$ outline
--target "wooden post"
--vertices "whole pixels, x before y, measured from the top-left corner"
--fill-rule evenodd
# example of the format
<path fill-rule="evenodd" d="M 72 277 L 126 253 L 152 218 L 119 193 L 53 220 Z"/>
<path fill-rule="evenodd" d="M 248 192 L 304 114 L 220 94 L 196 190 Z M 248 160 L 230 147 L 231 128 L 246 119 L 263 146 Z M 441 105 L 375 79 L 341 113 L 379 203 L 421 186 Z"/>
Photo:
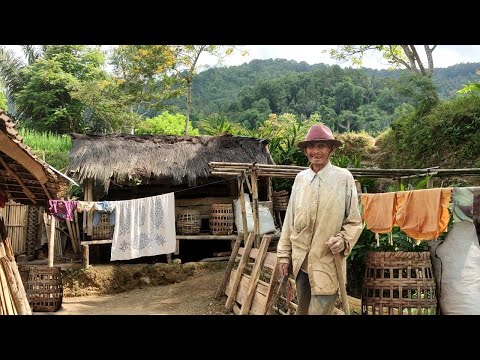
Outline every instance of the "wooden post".
<path fill-rule="evenodd" d="M 239 193 L 240 197 L 239 197 L 241 205 L 242 225 L 243 231 L 244 243 L 245 245 L 248 239 L 248 225 L 247 221 L 245 204 L 244 187 L 245 173 L 243 173 L 240 179 L 238 176 L 237 179 L 239 189 Z M 239 231 L 240 232 L 238 228 L 237 231 Z"/>
<path fill-rule="evenodd" d="M 259 244 L 260 237 L 259 232 L 259 225 L 258 202 L 258 179 L 255 166 L 252 169 L 251 175 L 252 187 L 252 208 L 254 225 L 255 243 L 255 247 L 258 248 Z"/>
<path fill-rule="evenodd" d="M 272 198 L 272 178 L 273 177 L 269 176 L 267 178 L 267 201 L 273 201 Z"/>
<path fill-rule="evenodd" d="M 82 250 L 83 248 L 82 255 L 82 259 L 83 267 L 85 268 L 89 267 L 89 245 L 82 245 Z"/>
<path fill-rule="evenodd" d="M 255 237 L 253 233 L 250 233 L 246 244 L 245 245 L 245 249 L 235 273 L 235 275 L 227 301 L 225 306 L 230 312 L 232 309 L 235 301 L 237 290 L 241 280 L 243 271 L 248 260 L 249 256 Z"/>
<path fill-rule="evenodd" d="M 48 265 L 49 267 L 53 267 L 54 261 L 54 247 L 55 231 L 55 227 L 56 219 L 52 214 L 50 217 L 50 236 L 48 240 Z"/>
<path fill-rule="evenodd" d="M 88 199 L 86 201 L 94 202 L 94 191 L 93 182 L 92 178 L 87 180 L 87 185 L 85 193 L 85 197 Z M 87 235 L 92 236 L 93 234 L 93 211 L 89 211 L 87 214 Z"/>
<path fill-rule="evenodd" d="M 224 275 L 215 295 L 215 298 L 218 299 L 223 295 L 226 287 L 226 284 L 231 274 L 231 271 L 235 262 L 236 257 L 242 241 L 242 237 L 240 232 L 239 232 L 230 256 Z"/>
<path fill-rule="evenodd" d="M 241 308 L 240 315 L 248 315 L 251 307 L 258 283 L 259 278 L 263 262 L 266 256 L 269 244 L 271 240 L 271 235 L 264 235 L 258 253 L 252 272 L 250 276 L 250 280 L 246 295 L 243 304 Z"/>

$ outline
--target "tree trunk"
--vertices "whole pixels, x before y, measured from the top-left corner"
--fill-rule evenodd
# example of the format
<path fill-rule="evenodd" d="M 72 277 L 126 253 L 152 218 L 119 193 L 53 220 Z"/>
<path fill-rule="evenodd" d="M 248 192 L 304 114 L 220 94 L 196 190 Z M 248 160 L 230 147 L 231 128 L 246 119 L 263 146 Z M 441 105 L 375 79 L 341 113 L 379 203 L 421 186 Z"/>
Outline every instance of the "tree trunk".
<path fill-rule="evenodd" d="M 186 109 L 186 122 L 185 126 L 184 135 L 187 136 L 188 134 L 188 128 L 190 112 L 191 97 L 191 93 L 192 83 L 191 79 L 187 79 L 188 88 L 187 89 Z"/>

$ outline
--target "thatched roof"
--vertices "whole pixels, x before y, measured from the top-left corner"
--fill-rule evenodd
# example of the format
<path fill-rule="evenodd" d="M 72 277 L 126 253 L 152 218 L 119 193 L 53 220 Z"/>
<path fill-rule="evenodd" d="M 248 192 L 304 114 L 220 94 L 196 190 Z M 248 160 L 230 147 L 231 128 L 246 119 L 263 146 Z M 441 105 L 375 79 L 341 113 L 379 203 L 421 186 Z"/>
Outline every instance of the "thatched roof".
<path fill-rule="evenodd" d="M 68 187 L 68 181 L 50 169 L 49 165 L 36 156 L 32 149 L 23 143 L 23 139 L 15 129 L 15 125 L 9 117 L 0 108 L 0 194 L 7 194 L 9 198 L 17 202 L 28 205 L 36 204 L 45 206 L 50 198 L 55 199 L 66 195 L 66 191 Z"/>
<path fill-rule="evenodd" d="M 208 163 L 212 161 L 233 162 L 256 162 L 264 164 L 274 164 L 266 146 L 267 141 L 263 139 L 225 135 L 221 136 L 183 136 L 161 135 L 88 135 L 72 134 L 72 149 L 69 155 L 69 169 L 77 181 L 82 182 L 86 179 L 92 179 L 103 184 L 107 192 L 111 179 L 120 184 L 129 184 L 132 179 L 141 180 L 143 184 L 149 183 L 170 182 L 175 185 L 182 184 L 195 186 L 197 178 L 210 178 L 210 173 Z"/>

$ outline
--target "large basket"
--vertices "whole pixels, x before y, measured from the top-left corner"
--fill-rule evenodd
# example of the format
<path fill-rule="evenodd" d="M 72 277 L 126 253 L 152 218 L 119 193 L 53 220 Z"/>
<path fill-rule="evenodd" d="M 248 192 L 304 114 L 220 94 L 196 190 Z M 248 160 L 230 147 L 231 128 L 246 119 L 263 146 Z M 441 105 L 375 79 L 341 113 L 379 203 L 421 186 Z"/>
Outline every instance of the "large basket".
<path fill-rule="evenodd" d="M 435 292 L 436 288 L 429 252 L 367 252 L 366 257 L 366 268 L 364 281 L 362 289 L 362 314 L 385 315 L 436 315 L 437 301 Z"/>
<path fill-rule="evenodd" d="M 201 228 L 201 224 L 200 211 L 197 209 L 185 209 L 177 209 L 177 233 L 185 235 L 194 234 L 198 234 Z"/>
<path fill-rule="evenodd" d="M 41 312 L 53 312 L 61 308 L 63 297 L 63 290 L 61 272 L 61 267 L 35 266 L 31 266 L 28 273 L 27 290 L 27 298 L 32 309 L 32 311 Z"/>
<path fill-rule="evenodd" d="M 111 225 L 109 221 L 109 216 L 112 214 L 106 213 L 101 213 L 100 216 L 100 221 L 98 225 L 92 227 L 92 239 L 102 239 L 106 240 L 113 239 L 114 227 L 114 225 Z"/>
<path fill-rule="evenodd" d="M 231 235 L 233 232 L 233 227 L 234 219 L 233 208 L 232 204 L 212 204 L 209 219 L 209 224 L 210 232 L 214 235 Z"/>
<path fill-rule="evenodd" d="M 277 211 L 286 210 L 288 206 L 289 198 L 288 192 L 285 190 L 283 190 L 278 192 L 274 192 L 272 197 L 273 203 L 273 209 Z"/>

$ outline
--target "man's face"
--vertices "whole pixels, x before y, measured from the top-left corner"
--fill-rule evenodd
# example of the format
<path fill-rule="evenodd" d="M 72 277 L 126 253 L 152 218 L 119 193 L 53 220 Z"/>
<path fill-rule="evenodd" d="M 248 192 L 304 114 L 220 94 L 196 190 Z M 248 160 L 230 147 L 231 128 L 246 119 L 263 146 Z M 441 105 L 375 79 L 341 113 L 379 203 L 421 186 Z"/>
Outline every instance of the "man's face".
<path fill-rule="evenodd" d="M 312 166 L 313 170 L 319 170 L 323 168 L 327 164 L 329 157 L 333 150 L 331 145 L 325 142 L 315 142 L 317 143 L 309 144 L 305 149 L 306 155 Z"/>

